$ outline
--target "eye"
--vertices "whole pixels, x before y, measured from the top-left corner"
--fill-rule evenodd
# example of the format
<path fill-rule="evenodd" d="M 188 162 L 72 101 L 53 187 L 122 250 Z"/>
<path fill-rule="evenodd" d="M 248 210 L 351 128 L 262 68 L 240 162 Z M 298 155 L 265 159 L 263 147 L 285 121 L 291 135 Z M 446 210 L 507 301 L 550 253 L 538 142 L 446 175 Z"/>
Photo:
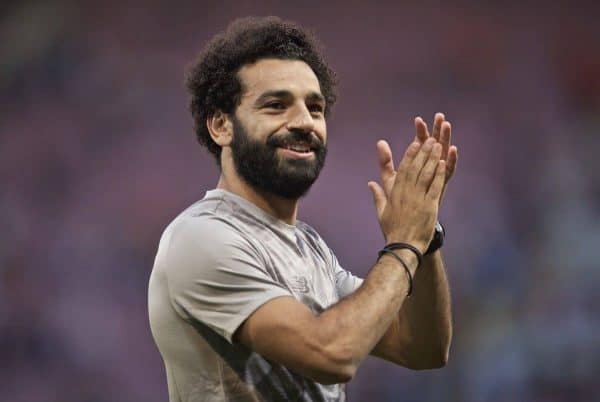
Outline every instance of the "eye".
<path fill-rule="evenodd" d="M 263 107 L 270 109 L 281 110 L 282 110 L 286 107 L 285 106 L 282 102 L 278 101 L 273 101 L 268 103 Z"/>
<path fill-rule="evenodd" d="M 318 104 L 313 104 L 308 106 L 309 111 L 312 113 L 318 114 L 322 114 L 324 112 L 324 108 L 322 105 Z"/>

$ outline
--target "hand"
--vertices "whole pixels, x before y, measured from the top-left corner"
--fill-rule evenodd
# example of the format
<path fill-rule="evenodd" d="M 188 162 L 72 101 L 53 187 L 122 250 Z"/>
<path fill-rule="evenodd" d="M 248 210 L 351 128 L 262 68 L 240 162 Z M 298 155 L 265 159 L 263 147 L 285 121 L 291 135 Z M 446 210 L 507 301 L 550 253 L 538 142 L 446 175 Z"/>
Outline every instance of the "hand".
<path fill-rule="evenodd" d="M 445 116 L 441 113 L 436 113 L 434 117 L 433 130 L 432 137 L 442 145 L 442 151 L 441 160 L 446 161 L 446 170 L 444 184 L 442 191 L 442 195 L 440 198 L 440 206 L 449 181 L 453 175 L 455 170 L 458 157 L 458 151 L 457 147 L 451 144 L 451 125 L 449 121 L 445 121 Z M 422 144 L 430 137 L 426 123 L 419 116 L 415 120 L 416 135 L 414 139 Z M 391 150 L 390 152 L 390 159 L 391 157 Z"/>
<path fill-rule="evenodd" d="M 441 160 L 443 146 L 431 137 L 423 143 L 415 141 L 408 147 L 397 171 L 394 170 L 391 152 L 383 152 L 390 149 L 385 141 L 378 142 L 383 188 L 375 182 L 369 182 L 368 185 L 372 192 L 379 222 L 387 243 L 392 242 L 403 242 L 411 244 L 424 252 L 432 238 L 445 179 L 446 169 L 446 162 Z"/>

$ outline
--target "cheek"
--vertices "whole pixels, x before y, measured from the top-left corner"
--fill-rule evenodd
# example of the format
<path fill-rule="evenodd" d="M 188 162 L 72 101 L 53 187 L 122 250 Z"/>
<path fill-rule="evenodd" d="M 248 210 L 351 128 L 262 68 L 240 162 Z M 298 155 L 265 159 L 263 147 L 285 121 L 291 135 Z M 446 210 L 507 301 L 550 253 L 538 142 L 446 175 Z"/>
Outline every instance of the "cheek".
<path fill-rule="evenodd" d="M 256 138 L 260 138 L 266 140 L 270 136 L 284 131 L 285 121 L 284 119 L 274 116 L 260 116 L 262 117 L 255 118 L 254 121 L 249 124 L 249 129 L 251 129 L 253 134 Z"/>
<path fill-rule="evenodd" d="M 323 119 L 323 121 L 316 124 L 315 125 L 315 132 L 323 142 L 324 143 L 328 142 L 327 141 L 327 130 L 325 121 Z"/>
<path fill-rule="evenodd" d="M 247 118 L 240 117 L 239 121 L 243 127 L 245 132 L 248 137 L 256 141 L 265 140 L 268 135 L 268 125 L 261 119 L 254 117 L 245 117 Z"/>

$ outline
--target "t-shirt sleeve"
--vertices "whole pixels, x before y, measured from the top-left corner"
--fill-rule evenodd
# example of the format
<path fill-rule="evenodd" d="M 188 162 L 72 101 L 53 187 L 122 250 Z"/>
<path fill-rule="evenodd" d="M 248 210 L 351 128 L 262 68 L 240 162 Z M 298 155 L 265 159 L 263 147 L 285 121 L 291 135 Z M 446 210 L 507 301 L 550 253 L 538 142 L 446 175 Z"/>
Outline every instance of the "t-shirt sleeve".
<path fill-rule="evenodd" d="M 340 299 L 345 297 L 351 294 L 359 288 L 363 281 L 364 280 L 354 275 L 350 272 L 342 268 L 333 252 L 330 249 L 330 253 L 332 260 L 332 264 L 334 272 L 336 288 Z"/>
<path fill-rule="evenodd" d="M 270 276 L 266 268 L 266 264 L 259 251 L 251 242 L 230 225 L 216 218 L 190 218 L 180 222 L 174 227 L 166 257 L 168 282 L 171 300 L 176 311 L 186 320 L 197 320 L 211 328 L 231 343 L 233 335 L 239 326 L 261 305 L 274 298 L 282 296 L 293 296 L 290 292 Z"/>

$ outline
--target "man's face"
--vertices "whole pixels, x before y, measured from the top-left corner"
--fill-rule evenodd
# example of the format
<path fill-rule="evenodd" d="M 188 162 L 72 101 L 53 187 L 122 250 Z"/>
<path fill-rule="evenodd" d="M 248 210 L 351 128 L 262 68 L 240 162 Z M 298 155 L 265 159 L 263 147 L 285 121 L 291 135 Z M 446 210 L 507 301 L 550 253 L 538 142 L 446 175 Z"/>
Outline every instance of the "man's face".
<path fill-rule="evenodd" d="M 242 179 L 256 188 L 289 199 L 296 199 L 305 195 L 318 176 L 324 164 L 327 150 L 326 145 L 326 126 L 324 116 L 325 101 L 321 94 L 318 80 L 314 73 L 305 62 L 293 60 L 263 59 L 251 65 L 245 66 L 238 72 L 243 88 L 241 102 L 233 117 L 233 139 L 231 143 L 231 151 L 235 169 Z"/>

